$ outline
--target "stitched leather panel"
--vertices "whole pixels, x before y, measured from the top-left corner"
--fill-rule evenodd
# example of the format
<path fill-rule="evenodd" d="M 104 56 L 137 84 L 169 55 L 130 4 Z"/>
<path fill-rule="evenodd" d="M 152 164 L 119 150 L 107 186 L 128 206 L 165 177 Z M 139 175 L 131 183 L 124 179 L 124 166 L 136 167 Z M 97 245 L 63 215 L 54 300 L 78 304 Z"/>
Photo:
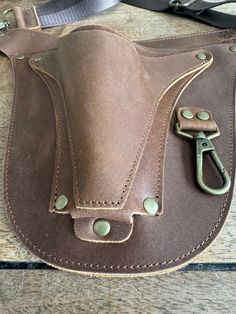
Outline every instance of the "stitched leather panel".
<path fill-rule="evenodd" d="M 46 81 L 53 99 L 56 117 L 57 133 L 57 152 L 52 191 L 50 210 L 55 212 L 55 200 L 60 195 L 68 195 L 69 203 L 66 209 L 76 221 L 74 227 L 76 236 L 83 240 L 101 242 L 121 242 L 127 240 L 133 230 L 133 215 L 148 215 L 143 206 L 143 202 L 146 197 L 156 197 L 159 202 L 158 217 L 162 212 L 163 164 L 166 136 L 171 115 L 178 96 L 195 74 L 210 63 L 211 57 L 209 53 L 209 62 L 200 62 L 196 58 L 194 53 L 183 54 L 173 61 L 172 57 L 164 58 L 159 58 L 148 51 L 144 54 L 137 53 L 136 46 L 124 39 L 110 32 L 98 31 L 93 30 L 74 33 L 59 41 L 58 51 L 33 56 L 30 63 L 43 77 Z M 91 223 L 96 218 L 102 218 L 109 219 L 111 223 L 120 221 L 119 233 L 113 234 L 116 229 L 112 227 L 110 233 L 105 239 L 95 236 Z M 140 187 L 128 196 L 137 172 L 139 173 L 137 181 Z M 144 151 L 147 156 L 140 173 L 138 167 Z M 147 151 L 145 147 L 149 141 L 153 142 Z M 55 88 L 51 78 L 58 83 L 58 88 Z M 172 66 L 168 72 L 166 69 L 171 61 Z M 154 120 L 157 121 L 155 127 L 151 127 Z M 125 205 L 127 197 L 129 198 L 129 205 Z M 108 214 L 105 209 L 114 210 Z M 65 99 L 65 104 L 61 104 L 61 99 Z M 132 80 L 128 74 L 132 72 Z M 93 212 L 99 209 L 99 214 Z M 98 79 L 102 74 L 102 80 Z"/>
<path fill-rule="evenodd" d="M 195 174 L 195 165 L 194 161 L 195 147 L 189 142 L 184 141 L 174 134 L 175 113 L 169 125 L 165 155 L 164 182 L 164 212 L 160 217 L 142 216 L 135 216 L 133 232 L 129 239 L 123 243 L 91 243 L 77 239 L 73 231 L 73 223 L 69 215 L 57 215 L 48 212 L 51 188 L 54 171 L 56 143 L 56 132 L 55 113 L 47 87 L 40 77 L 28 66 L 28 58 L 17 60 L 12 59 L 15 72 L 16 88 L 8 145 L 5 161 L 4 190 L 7 209 L 13 228 L 24 244 L 35 254 L 43 260 L 58 267 L 78 272 L 129 275 L 159 273 L 168 269 L 174 269 L 187 262 L 200 253 L 213 241 L 221 229 L 227 216 L 232 195 L 233 186 L 226 195 L 216 197 L 203 193 L 194 182 Z M 210 110 L 221 131 L 221 136 L 213 141 L 216 149 L 231 177 L 234 182 L 235 145 L 234 141 L 235 133 L 234 109 L 235 105 L 235 55 L 228 50 L 233 38 L 228 31 L 186 38 L 148 42 L 156 48 L 159 44 L 167 54 L 171 54 L 172 48 L 176 54 L 179 41 L 181 51 L 189 48 L 191 44 L 196 47 L 199 39 L 199 46 L 207 45 L 208 41 L 214 42 L 228 42 L 229 44 L 210 46 L 206 48 L 213 54 L 214 62 L 207 70 L 192 81 L 181 96 L 176 107 L 193 105 Z M 10 56 L 31 51 L 41 51 L 51 49 L 55 38 L 28 31 L 12 31 L 0 40 L 0 49 Z M 218 185 L 220 178 L 210 163 L 206 162 L 205 175 L 208 184 Z M 133 184 L 130 196 L 135 191 L 139 192 L 141 186 Z M 140 160 L 139 170 L 142 169 Z"/>
<path fill-rule="evenodd" d="M 198 131 L 209 132 L 216 131 L 217 127 L 217 123 L 213 120 L 212 113 L 208 111 L 209 117 L 209 118 L 205 120 L 198 119 L 197 117 L 197 113 L 201 111 L 206 111 L 205 109 L 197 107 L 185 107 L 183 108 L 179 108 L 177 112 L 177 121 L 181 130 L 184 131 Z M 184 110 L 189 110 L 193 115 L 193 117 L 189 119 L 184 118 L 182 114 Z"/>
<path fill-rule="evenodd" d="M 137 170 L 150 130 L 153 119 L 160 101 L 168 88 L 177 81 L 192 71 L 196 71 L 202 64 L 195 57 L 195 53 L 182 54 L 175 60 L 171 57 L 159 59 L 140 55 L 130 42 L 109 32 L 99 31 L 82 32 L 74 33 L 59 41 L 58 52 L 51 52 L 39 55 L 42 59 L 38 62 L 31 61 L 32 66 L 57 80 L 64 95 L 66 110 L 68 117 L 67 124 L 68 136 L 70 144 L 70 152 L 73 171 L 73 182 L 74 200 L 76 208 L 113 209 L 123 207 Z M 59 174 L 64 177 L 63 169 Z M 66 158 L 63 153 L 61 159 Z"/>

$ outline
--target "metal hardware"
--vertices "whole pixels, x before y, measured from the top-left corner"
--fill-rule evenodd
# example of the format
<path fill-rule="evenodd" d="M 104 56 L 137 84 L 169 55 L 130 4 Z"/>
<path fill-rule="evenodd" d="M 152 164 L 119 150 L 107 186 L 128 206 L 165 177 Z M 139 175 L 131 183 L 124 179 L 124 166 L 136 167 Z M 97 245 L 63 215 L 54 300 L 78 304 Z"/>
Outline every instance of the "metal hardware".
<path fill-rule="evenodd" d="M 66 207 L 68 203 L 68 199 L 67 196 L 63 195 L 60 195 L 57 199 L 55 205 L 56 209 L 58 210 L 62 210 Z"/>
<path fill-rule="evenodd" d="M 232 46 L 228 49 L 232 52 L 236 52 L 236 46 Z"/>
<path fill-rule="evenodd" d="M 207 59 L 207 58 L 206 54 L 205 54 L 201 52 L 200 52 L 196 54 L 196 58 L 203 61 Z"/>
<path fill-rule="evenodd" d="M 26 57 L 23 55 L 17 55 L 16 58 L 18 60 L 22 60 Z"/>
<path fill-rule="evenodd" d="M 192 119 L 193 117 L 193 113 L 189 110 L 183 110 L 181 113 L 182 116 L 186 119 Z"/>
<path fill-rule="evenodd" d="M 0 31 L 4 31 L 8 30 L 10 26 L 7 22 L 3 21 L 0 21 Z"/>
<path fill-rule="evenodd" d="M 5 10 L 2 14 L 2 20 L 0 17 L 0 31 L 6 31 L 11 28 L 11 25 L 8 18 L 8 14 L 11 12 L 15 13 L 14 12 L 13 8 L 12 8 Z M 37 21 L 37 25 L 31 27 L 27 27 L 27 29 L 36 30 L 41 29 L 40 23 L 38 17 L 36 10 L 34 6 L 32 6 L 32 9 L 35 15 L 35 20 Z M 16 18 L 15 15 L 14 17 Z M 17 18 L 16 21 L 17 23 Z"/>
<path fill-rule="evenodd" d="M 41 30 L 41 28 L 39 18 L 37 13 L 36 8 L 35 6 L 32 6 L 33 12 L 34 10 L 34 15 L 37 22 L 37 25 L 35 26 L 29 27 L 29 29 L 34 30 Z"/>
<path fill-rule="evenodd" d="M 196 117 L 200 120 L 206 121 L 209 120 L 210 116 L 208 112 L 204 111 L 200 111 L 196 113 Z"/>
<path fill-rule="evenodd" d="M 211 133 L 207 135 L 206 133 L 202 132 L 198 132 L 195 134 L 193 134 L 181 131 L 177 122 L 176 127 L 176 131 L 178 135 L 191 139 L 196 141 L 196 178 L 198 183 L 202 190 L 210 194 L 215 195 L 222 195 L 228 192 L 230 188 L 231 184 L 231 180 L 228 173 L 218 155 L 211 141 L 211 139 L 215 138 L 221 135 L 218 127 L 216 131 Z M 203 168 L 204 154 L 209 154 L 223 180 L 223 185 L 219 188 L 212 188 L 206 185 L 204 181 L 203 174 Z"/>
<path fill-rule="evenodd" d="M 197 1 L 198 0 L 184 0 L 186 1 L 182 0 L 170 0 L 169 2 L 169 6 L 175 8 L 176 10 L 181 9 L 187 8 L 188 6 Z"/>
<path fill-rule="evenodd" d="M 99 219 L 97 220 L 96 220 L 93 226 L 93 230 L 96 235 L 100 237 L 104 237 L 108 235 L 110 231 L 111 227 L 109 222 L 107 220 L 103 219 Z"/>
<path fill-rule="evenodd" d="M 35 62 L 37 62 L 41 61 L 42 57 L 38 56 L 35 56 L 31 59 Z"/>
<path fill-rule="evenodd" d="M 10 29 L 11 25 L 9 21 L 8 20 L 8 16 L 7 18 L 8 13 L 13 12 L 13 9 L 12 8 L 5 10 L 2 14 L 2 20 L 0 22 L 0 31 L 8 31 L 6 30 Z"/>
<path fill-rule="evenodd" d="M 157 213 L 159 209 L 159 207 L 158 202 L 156 198 L 147 197 L 144 201 L 143 204 L 144 208 L 148 214 L 155 216 Z"/>

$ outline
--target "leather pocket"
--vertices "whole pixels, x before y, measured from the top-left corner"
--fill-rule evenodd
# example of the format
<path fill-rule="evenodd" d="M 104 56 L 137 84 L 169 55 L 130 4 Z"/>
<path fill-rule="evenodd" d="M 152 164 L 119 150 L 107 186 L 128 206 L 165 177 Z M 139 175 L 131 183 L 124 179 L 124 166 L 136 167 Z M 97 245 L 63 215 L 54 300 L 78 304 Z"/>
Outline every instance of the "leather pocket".
<path fill-rule="evenodd" d="M 90 231 L 91 223 L 95 219 L 104 218 L 129 224 L 130 228 L 120 228 L 120 235 L 112 238 L 107 237 L 106 241 L 123 241 L 131 234 L 133 226 L 133 215 L 148 215 L 143 206 L 143 202 L 146 197 L 156 197 L 159 201 L 159 211 L 156 216 L 163 212 L 162 195 L 164 185 L 163 176 L 165 144 L 173 109 L 180 94 L 192 79 L 212 62 L 212 58 L 208 52 L 206 61 L 200 62 L 195 56 L 195 52 L 184 53 L 177 56 L 158 57 L 151 53 L 137 50 L 135 44 L 113 33 L 99 30 L 74 32 L 60 40 L 56 51 L 50 51 L 33 57 L 30 62 L 45 81 L 49 88 L 55 108 L 55 114 L 57 129 L 57 153 L 52 189 L 51 210 L 55 210 L 55 200 L 60 195 L 67 195 L 69 202 L 66 209 L 63 213 L 69 212 L 77 221 L 75 231 L 78 237 L 88 240 L 96 241 L 90 232 L 86 232 L 86 236 L 76 231 L 87 230 L 81 227 L 86 220 Z M 90 218 L 89 223 L 85 218 Z"/>

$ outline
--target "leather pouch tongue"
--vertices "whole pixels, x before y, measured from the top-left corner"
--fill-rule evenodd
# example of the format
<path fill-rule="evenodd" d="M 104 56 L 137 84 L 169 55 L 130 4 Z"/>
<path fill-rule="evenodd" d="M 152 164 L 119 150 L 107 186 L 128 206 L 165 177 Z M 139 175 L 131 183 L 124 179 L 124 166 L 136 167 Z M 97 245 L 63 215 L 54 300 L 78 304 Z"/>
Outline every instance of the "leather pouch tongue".
<path fill-rule="evenodd" d="M 30 61 L 31 65 L 41 76 L 46 82 L 50 90 L 54 104 L 58 138 L 58 146 L 53 183 L 51 204 L 54 204 L 57 195 L 66 194 L 69 200 L 68 210 L 76 221 L 77 230 L 85 230 L 83 219 L 88 226 L 96 218 L 105 218 L 128 223 L 130 227 L 126 234 L 120 235 L 114 240 L 123 240 L 132 233 L 133 214 L 147 214 L 143 208 L 143 197 L 148 196 L 155 187 L 152 183 L 154 174 L 149 176 L 151 182 L 147 182 L 146 175 L 142 176 L 142 172 L 139 168 L 148 138 L 155 135 L 155 130 L 151 127 L 159 109 L 160 117 L 160 130 L 165 114 L 165 108 L 169 108 L 166 113 L 167 121 L 162 137 L 166 136 L 169 125 L 169 121 L 173 108 L 168 107 L 164 100 L 173 87 L 181 80 L 186 80 L 174 91 L 180 93 L 187 84 L 189 79 L 209 62 L 211 55 L 204 63 L 197 60 L 194 52 L 186 53 L 177 56 L 158 57 L 154 51 L 139 51 L 135 45 L 127 40 L 110 32 L 98 30 L 75 32 L 59 40 L 58 49 L 34 56 Z M 160 152 L 154 151 L 150 152 L 150 164 L 162 164 L 163 160 L 157 159 L 164 154 L 164 146 L 160 143 Z M 141 185 L 143 191 L 131 190 L 137 173 L 139 181 L 145 180 Z M 129 209 L 124 206 L 129 198 L 129 204 L 133 204 Z M 91 238 L 89 234 L 85 237 Z M 135 201 L 130 201 L 132 197 Z M 88 222 L 87 218 L 92 220 Z"/>
<path fill-rule="evenodd" d="M 76 33 L 60 41 L 58 51 L 61 84 L 63 88 L 69 124 L 71 154 L 73 165 L 73 176 L 74 200 L 77 208 L 122 208 L 135 174 L 139 160 L 138 154 L 147 119 L 150 114 L 152 103 L 148 88 L 150 78 L 145 72 L 135 49 L 123 39 L 118 42 L 114 36 L 96 36 L 96 31 L 89 36 L 84 31 L 79 35 L 82 44 L 77 47 Z"/>

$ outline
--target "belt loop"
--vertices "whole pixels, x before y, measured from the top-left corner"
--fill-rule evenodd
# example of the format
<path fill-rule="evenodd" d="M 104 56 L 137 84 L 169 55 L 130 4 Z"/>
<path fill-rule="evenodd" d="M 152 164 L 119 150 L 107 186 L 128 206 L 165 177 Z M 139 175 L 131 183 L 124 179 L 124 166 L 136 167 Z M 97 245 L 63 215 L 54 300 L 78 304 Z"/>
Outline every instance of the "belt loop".
<path fill-rule="evenodd" d="M 41 29 L 37 13 L 34 6 L 33 6 L 29 8 L 25 8 L 21 6 L 15 6 L 12 8 L 10 8 L 6 10 L 2 13 L 2 20 L 0 20 L 0 31 L 6 31 L 9 29 L 14 27 L 10 21 L 9 16 L 11 12 L 13 16 L 15 21 L 16 26 L 21 29 L 35 29 L 33 30 Z"/>

